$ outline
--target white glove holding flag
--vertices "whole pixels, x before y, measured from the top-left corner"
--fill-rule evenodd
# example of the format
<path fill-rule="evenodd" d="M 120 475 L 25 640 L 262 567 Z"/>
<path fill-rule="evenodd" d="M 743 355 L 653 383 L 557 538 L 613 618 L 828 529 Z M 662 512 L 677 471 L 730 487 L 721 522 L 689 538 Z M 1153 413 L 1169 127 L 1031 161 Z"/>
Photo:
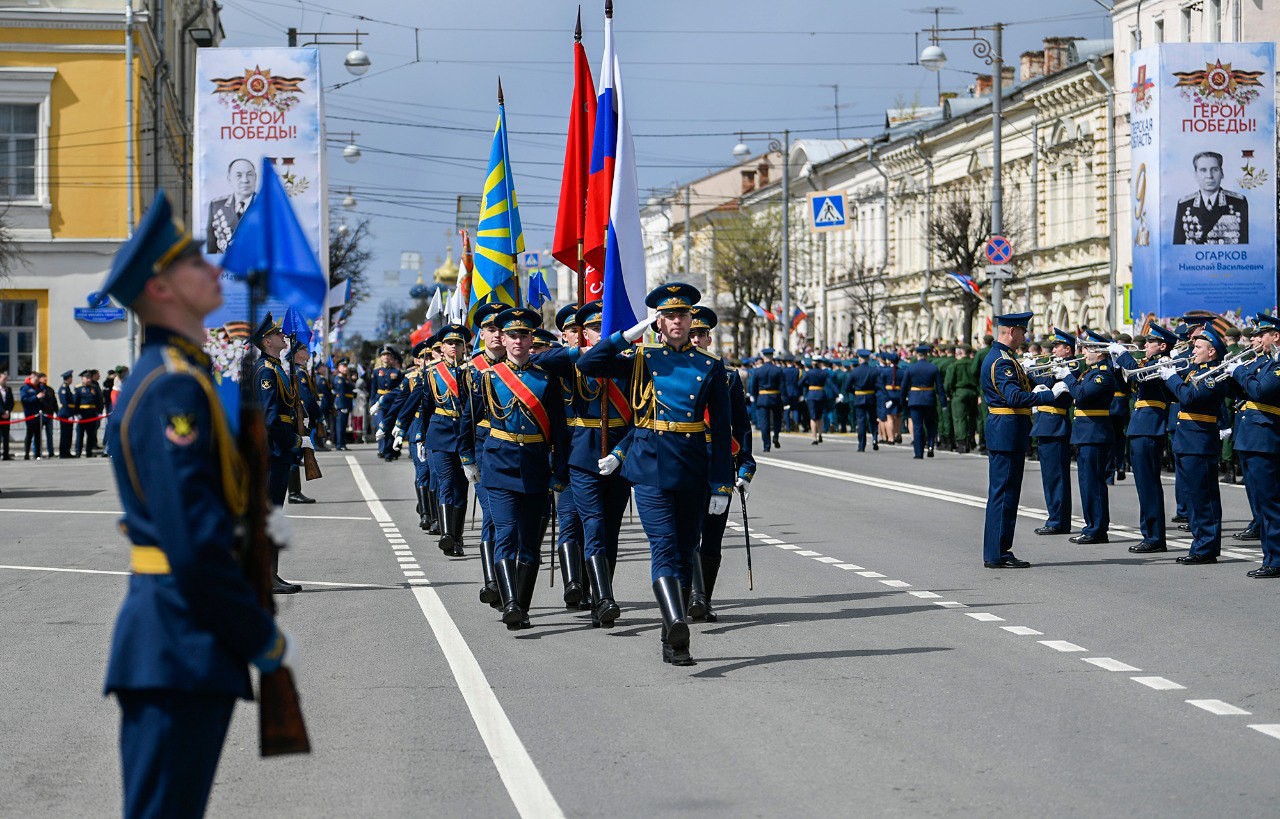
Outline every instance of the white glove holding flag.
<path fill-rule="evenodd" d="M 605 476 L 610 475 L 618 469 L 621 464 L 620 459 L 615 455 L 611 454 L 606 457 L 598 460 L 598 470 L 600 475 Z"/>
<path fill-rule="evenodd" d="M 727 513 L 729 506 L 729 497 L 722 495 L 713 495 L 710 499 L 708 510 L 708 514 L 714 516 L 723 515 Z"/>
<path fill-rule="evenodd" d="M 479 477 L 479 471 L 477 465 L 473 464 L 463 464 L 462 467 L 466 480 L 472 484 L 477 484 Z"/>
<path fill-rule="evenodd" d="M 645 331 L 652 325 L 655 320 L 656 316 L 648 316 L 622 334 L 624 338 L 628 343 L 633 343 L 642 337 Z"/>
<path fill-rule="evenodd" d="M 280 549 L 285 549 L 291 547 L 294 541 L 294 530 L 282 507 L 273 507 L 269 513 L 265 522 L 266 533 L 270 540 Z"/>
<path fill-rule="evenodd" d="M 1051 390 L 1052 394 L 1056 398 L 1069 391 L 1067 386 L 1064 382 L 1059 382 L 1054 384 Z"/>

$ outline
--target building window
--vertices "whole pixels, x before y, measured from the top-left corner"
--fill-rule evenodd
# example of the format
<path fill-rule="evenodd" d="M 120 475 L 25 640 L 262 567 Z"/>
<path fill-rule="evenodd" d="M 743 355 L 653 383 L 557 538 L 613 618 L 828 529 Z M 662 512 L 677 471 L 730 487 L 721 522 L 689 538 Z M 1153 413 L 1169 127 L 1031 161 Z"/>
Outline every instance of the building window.
<path fill-rule="evenodd" d="M 1222 0 L 1208 0 L 1205 6 L 1206 28 L 1208 35 L 1206 39 L 1209 42 L 1220 42 L 1222 37 Z"/>
<path fill-rule="evenodd" d="M 1192 11 L 1190 7 L 1183 7 L 1180 12 L 1181 22 L 1180 38 L 1181 42 L 1191 42 L 1192 30 Z"/>
<path fill-rule="evenodd" d="M 1231 22 L 1230 27 L 1232 41 L 1239 42 L 1242 40 L 1242 12 L 1243 0 L 1234 0 L 1231 6 Z"/>
<path fill-rule="evenodd" d="M 11 377 L 22 377 L 31 373 L 35 366 L 35 354 L 37 322 L 37 300 L 6 300 L 0 302 L 0 369 L 9 373 Z"/>
<path fill-rule="evenodd" d="M 1156 20 L 1154 24 L 1154 35 L 1153 39 L 1155 44 L 1160 44 L 1165 42 L 1165 28 L 1164 21 L 1162 18 Z"/>
<path fill-rule="evenodd" d="M 27 104 L 0 104 L 0 194 L 10 199 L 31 199 L 36 197 L 37 143 L 39 136 L 39 106 Z"/>

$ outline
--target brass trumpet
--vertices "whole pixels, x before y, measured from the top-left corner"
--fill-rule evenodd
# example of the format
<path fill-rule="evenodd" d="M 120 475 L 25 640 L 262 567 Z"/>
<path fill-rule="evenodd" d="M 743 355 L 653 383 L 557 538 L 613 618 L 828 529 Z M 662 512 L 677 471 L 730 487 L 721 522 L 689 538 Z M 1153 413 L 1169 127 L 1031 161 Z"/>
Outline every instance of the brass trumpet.
<path fill-rule="evenodd" d="M 1225 373 L 1227 367 L 1234 363 L 1247 364 L 1257 359 L 1259 353 L 1251 347 L 1228 356 L 1217 365 L 1207 370 L 1191 375 L 1192 382 L 1197 384 L 1204 380 L 1217 377 Z"/>
<path fill-rule="evenodd" d="M 1075 367 L 1085 361 L 1084 355 L 1080 355 L 1069 359 L 1054 358 L 1048 361 L 1040 362 L 1025 368 L 1025 372 L 1030 377 L 1041 377 L 1049 374 L 1059 367 Z"/>
<path fill-rule="evenodd" d="M 1181 373 L 1191 366 L 1191 358 L 1172 359 L 1167 356 L 1156 361 L 1137 368 L 1122 369 L 1122 374 L 1128 381 L 1142 382 L 1160 379 L 1159 370 L 1172 365 Z"/>
<path fill-rule="evenodd" d="M 1105 349 L 1116 342 L 1101 342 L 1085 339 L 1087 340 L 1080 340 L 1076 342 L 1077 346 L 1086 349 Z M 1140 350 L 1136 344 L 1121 344 L 1127 351 L 1134 352 Z"/>

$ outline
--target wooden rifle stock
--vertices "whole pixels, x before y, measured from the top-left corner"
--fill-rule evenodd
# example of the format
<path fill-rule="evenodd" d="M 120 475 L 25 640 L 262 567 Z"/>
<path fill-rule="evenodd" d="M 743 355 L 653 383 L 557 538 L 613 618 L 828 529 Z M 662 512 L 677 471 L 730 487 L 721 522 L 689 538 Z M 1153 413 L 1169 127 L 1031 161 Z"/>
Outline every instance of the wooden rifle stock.
<path fill-rule="evenodd" d="M 272 589 L 277 548 L 267 535 L 266 524 L 269 508 L 266 483 L 267 465 L 265 424 L 256 393 L 251 389 L 255 379 L 250 371 L 242 374 L 240 418 L 238 442 L 240 453 L 246 468 L 248 497 L 245 519 L 243 562 L 247 576 L 262 608 L 274 616 L 276 609 Z M 300 707 L 300 699 L 290 670 L 283 666 L 274 672 L 260 675 L 259 698 L 260 753 L 263 757 L 287 754 L 310 752 L 310 743 Z M 249 367 L 247 354 L 245 368 Z"/>

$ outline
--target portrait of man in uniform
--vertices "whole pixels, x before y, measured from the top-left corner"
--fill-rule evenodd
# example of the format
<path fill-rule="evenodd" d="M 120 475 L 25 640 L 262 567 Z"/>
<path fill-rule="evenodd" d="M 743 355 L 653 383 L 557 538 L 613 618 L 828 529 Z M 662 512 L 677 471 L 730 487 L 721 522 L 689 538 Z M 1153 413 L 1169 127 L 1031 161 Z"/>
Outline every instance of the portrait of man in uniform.
<path fill-rule="evenodd" d="M 231 191 L 227 196 L 211 200 L 209 204 L 207 230 L 207 253 L 224 253 L 241 217 L 256 196 L 258 175 L 254 162 L 245 158 L 236 158 L 228 165 L 227 176 Z"/>
<path fill-rule="evenodd" d="M 1218 152 L 1205 151 L 1195 154 L 1192 162 L 1199 191 L 1179 200 L 1175 215 L 1174 244 L 1248 244 L 1248 203 L 1243 195 L 1222 188 L 1223 174 L 1223 156 Z"/>

